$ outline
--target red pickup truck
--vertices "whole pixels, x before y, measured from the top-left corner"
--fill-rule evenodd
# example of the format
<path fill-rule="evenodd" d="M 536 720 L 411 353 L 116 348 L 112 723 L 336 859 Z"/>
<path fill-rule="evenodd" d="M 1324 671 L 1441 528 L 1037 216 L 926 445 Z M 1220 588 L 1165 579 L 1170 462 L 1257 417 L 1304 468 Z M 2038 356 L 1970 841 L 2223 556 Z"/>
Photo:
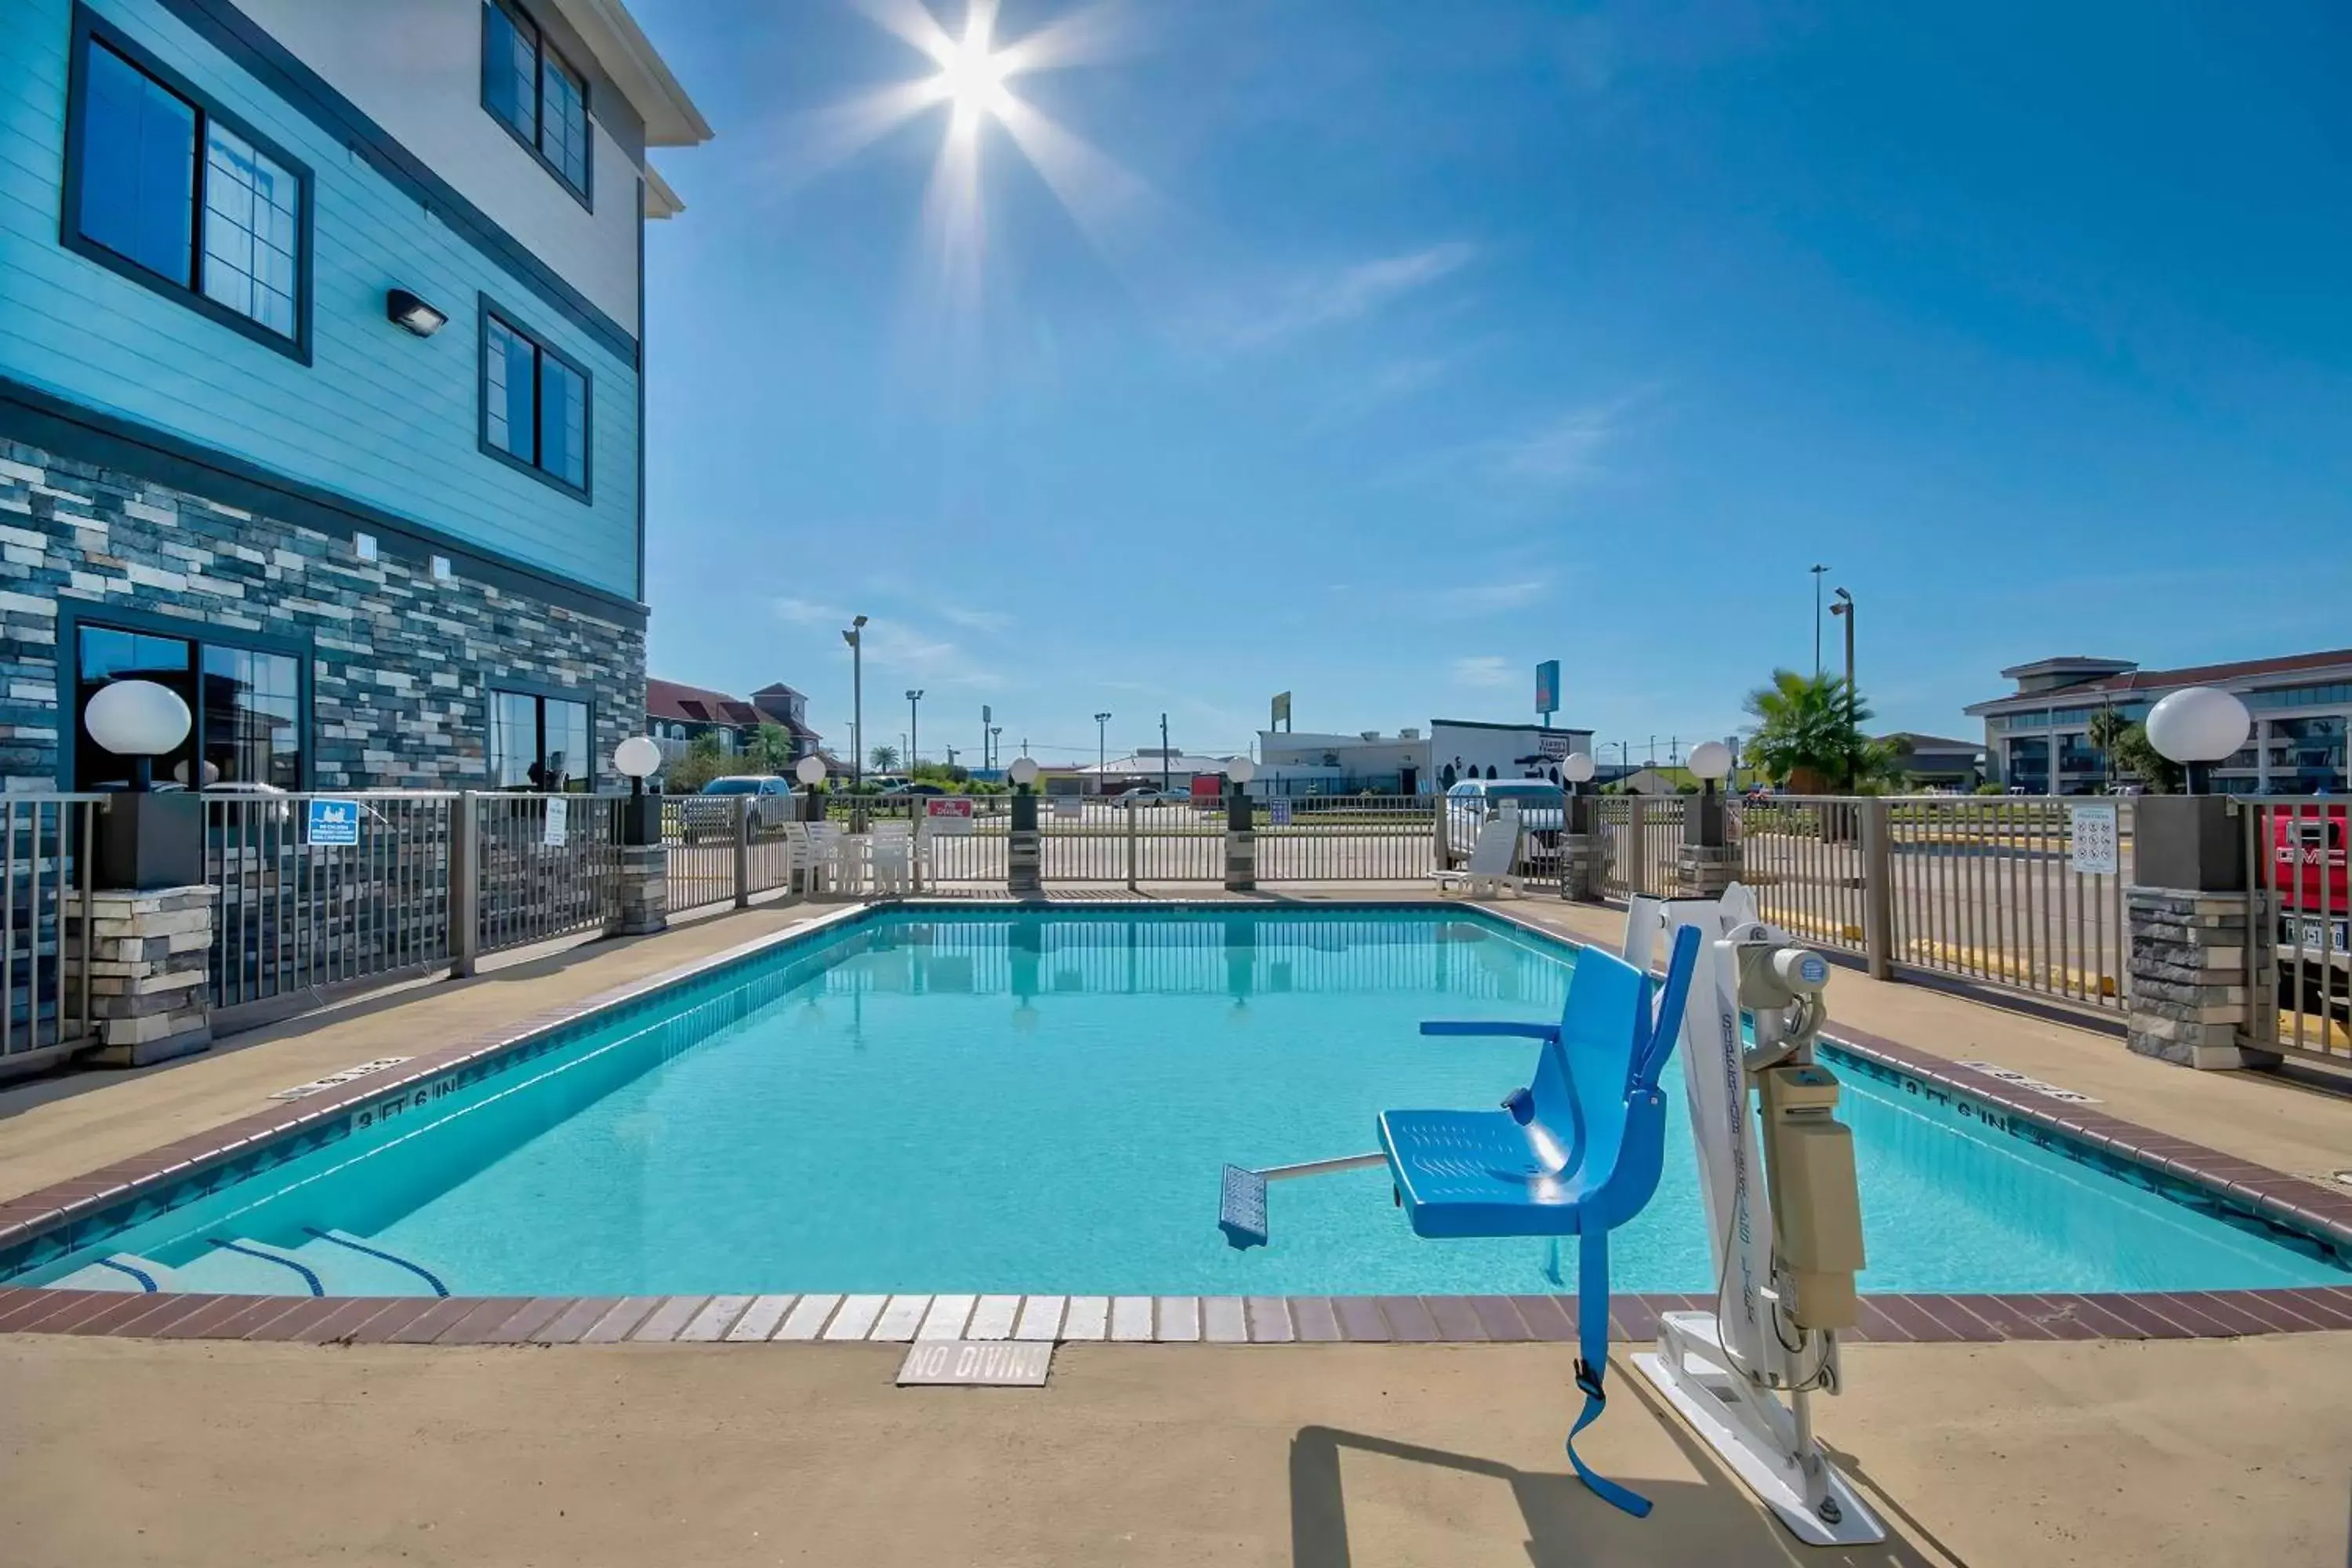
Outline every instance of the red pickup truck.
<path fill-rule="evenodd" d="M 2276 897 L 2278 911 L 2278 961 L 2284 1001 L 2300 981 L 2304 995 L 2342 1002 L 2352 990 L 2352 888 L 2347 888 L 2347 807 L 2339 804 L 2312 807 L 2283 806 L 2271 808 L 2270 855 L 2263 882 Z"/>

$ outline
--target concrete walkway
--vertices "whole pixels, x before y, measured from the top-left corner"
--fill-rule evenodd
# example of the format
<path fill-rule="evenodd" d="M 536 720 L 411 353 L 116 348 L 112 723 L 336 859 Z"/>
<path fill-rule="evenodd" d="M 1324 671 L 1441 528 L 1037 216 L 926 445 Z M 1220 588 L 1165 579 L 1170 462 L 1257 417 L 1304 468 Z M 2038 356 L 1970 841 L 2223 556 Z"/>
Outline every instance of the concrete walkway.
<path fill-rule="evenodd" d="M 2139 1568 L 2340 1568 L 2347 1559 L 2347 1454 L 2352 1454 L 2352 1334 L 2191 1343 L 1855 1347 L 1846 1361 L 1851 1392 L 1822 1405 L 1823 1433 L 1900 1538 L 1869 1552 L 1801 1553 L 1622 1368 L 1588 1455 L 1657 1503 L 1649 1521 L 1632 1521 L 1586 1493 L 1562 1461 L 1570 1352 L 1562 1347 L 1063 1348 L 1045 1390 L 896 1390 L 898 1351 L 873 1346 L 610 1347 L 554 1351 L 307 1347 L 0 1337 L 0 1554 L 15 1568 L 131 1564 L 627 1565 L 843 1564 L 1368 1568 L 1633 1568 L 1637 1565 L 2042 1568 L 2130 1563 Z"/>

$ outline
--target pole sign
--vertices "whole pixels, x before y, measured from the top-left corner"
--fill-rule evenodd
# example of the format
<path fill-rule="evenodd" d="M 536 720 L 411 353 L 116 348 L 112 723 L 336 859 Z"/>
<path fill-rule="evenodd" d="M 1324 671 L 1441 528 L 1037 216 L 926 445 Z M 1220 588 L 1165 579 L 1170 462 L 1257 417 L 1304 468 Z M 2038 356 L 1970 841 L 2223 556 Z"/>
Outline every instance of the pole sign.
<path fill-rule="evenodd" d="M 970 836 L 973 827 L 974 801 L 969 796 L 926 797 L 924 814 L 925 831 L 934 835 L 953 836 Z"/>
<path fill-rule="evenodd" d="M 1559 660 L 1554 659 L 1539 663 L 1536 668 L 1536 710 L 1548 719 L 1559 709 L 1560 668 Z"/>
<path fill-rule="evenodd" d="M 308 804 L 305 836 L 307 844 L 315 847 L 355 847 L 359 840 L 360 802 L 348 799 L 313 798 Z"/>
<path fill-rule="evenodd" d="M 551 795 L 547 800 L 542 829 L 542 847 L 562 847 L 566 846 L 568 837 L 568 803 L 562 795 Z"/>
<path fill-rule="evenodd" d="M 2115 875 L 2119 871 L 2118 810 L 2115 804 L 2077 805 L 2069 807 L 2070 868 L 2079 874 Z"/>
<path fill-rule="evenodd" d="M 1292 693 L 1286 691 L 1275 695 L 1272 700 L 1269 729 L 1281 729 L 1291 722 Z"/>

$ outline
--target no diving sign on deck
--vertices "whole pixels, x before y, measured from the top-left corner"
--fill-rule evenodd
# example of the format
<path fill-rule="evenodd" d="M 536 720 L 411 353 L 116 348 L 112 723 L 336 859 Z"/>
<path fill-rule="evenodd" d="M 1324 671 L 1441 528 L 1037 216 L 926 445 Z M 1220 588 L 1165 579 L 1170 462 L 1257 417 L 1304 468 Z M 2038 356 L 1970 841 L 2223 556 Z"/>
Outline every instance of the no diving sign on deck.
<path fill-rule="evenodd" d="M 969 1386 L 1043 1387 L 1045 1384 L 1054 1345 L 1047 1342 L 936 1341 L 916 1341 L 911 1346 L 896 1379 L 899 1386 Z"/>

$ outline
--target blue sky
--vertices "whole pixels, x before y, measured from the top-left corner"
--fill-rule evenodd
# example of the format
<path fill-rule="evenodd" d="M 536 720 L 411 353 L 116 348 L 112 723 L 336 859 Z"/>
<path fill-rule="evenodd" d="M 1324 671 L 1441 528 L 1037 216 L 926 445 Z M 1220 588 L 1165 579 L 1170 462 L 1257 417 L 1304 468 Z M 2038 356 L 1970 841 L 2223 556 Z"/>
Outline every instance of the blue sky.
<path fill-rule="evenodd" d="M 1180 745 L 1236 749 L 1289 689 L 1299 728 L 1345 731 L 1529 713 L 1534 662 L 1564 660 L 1567 721 L 1616 739 L 1725 734 L 1773 665 L 1811 666 L 1813 562 L 1861 601 L 1861 683 L 1886 726 L 1970 734 L 1961 706 L 1997 693 L 2001 665 L 2074 651 L 2171 665 L 2352 643 L 2352 10 L 2339 5 L 1561 4 L 1557 0 L 1208 0 L 1102 6 L 1005 0 L 997 45 L 1041 33 L 1070 63 L 1011 78 L 1024 135 L 983 114 L 956 163 L 944 104 L 864 142 L 859 103 L 940 68 L 883 25 L 916 0 L 633 0 L 633 8 L 719 132 L 711 145 L 659 158 L 690 210 L 649 230 L 649 582 L 655 674 L 740 690 L 781 679 L 808 691 L 818 727 L 847 739 L 846 616 L 871 615 L 867 742 L 898 739 L 908 685 L 925 688 L 924 752 L 976 747 L 982 702 L 1044 759 L 1094 747 L 1093 712 L 1109 710 L 1113 750 L 1152 741 L 1163 709 Z M 934 0 L 939 23 L 961 37 L 963 0 Z"/>

